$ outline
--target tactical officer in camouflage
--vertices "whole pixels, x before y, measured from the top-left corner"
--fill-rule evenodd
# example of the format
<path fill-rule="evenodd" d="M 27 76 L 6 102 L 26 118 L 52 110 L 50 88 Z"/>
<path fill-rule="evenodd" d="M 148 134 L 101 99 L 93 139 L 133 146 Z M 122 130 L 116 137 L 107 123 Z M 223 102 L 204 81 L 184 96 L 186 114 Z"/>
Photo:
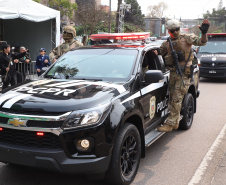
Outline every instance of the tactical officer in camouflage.
<path fill-rule="evenodd" d="M 54 63 L 58 58 L 71 49 L 78 47 L 83 46 L 83 44 L 75 40 L 74 38 L 76 35 L 76 31 L 74 27 L 72 26 L 66 26 L 64 27 L 63 38 L 65 42 L 58 46 L 52 50 L 50 52 L 49 57 L 51 62 Z"/>
<path fill-rule="evenodd" d="M 166 120 L 163 126 L 159 127 L 157 131 L 164 132 L 169 132 L 174 129 L 178 129 L 179 125 L 180 117 L 180 112 L 182 103 L 184 96 L 187 92 L 190 84 L 190 80 L 189 76 L 191 73 L 190 67 L 192 63 L 193 58 L 192 45 L 200 46 L 204 46 L 207 41 L 207 36 L 206 34 L 208 30 L 210 23 L 206 18 L 202 24 L 198 26 L 202 33 L 201 39 L 197 35 L 185 34 L 180 34 L 180 22 L 177 20 L 169 20 L 166 25 L 169 34 L 172 42 L 173 48 L 176 52 L 178 56 L 179 64 L 183 70 L 182 78 L 177 74 L 174 64 L 173 58 L 171 54 L 171 49 L 167 40 L 161 46 L 159 52 L 160 55 L 164 56 L 165 60 L 166 66 L 170 71 L 169 87 L 170 93 L 170 97 L 169 106 L 170 114 Z M 185 82 L 183 86 L 182 79 Z M 155 52 L 157 55 L 158 53 L 156 50 Z"/>

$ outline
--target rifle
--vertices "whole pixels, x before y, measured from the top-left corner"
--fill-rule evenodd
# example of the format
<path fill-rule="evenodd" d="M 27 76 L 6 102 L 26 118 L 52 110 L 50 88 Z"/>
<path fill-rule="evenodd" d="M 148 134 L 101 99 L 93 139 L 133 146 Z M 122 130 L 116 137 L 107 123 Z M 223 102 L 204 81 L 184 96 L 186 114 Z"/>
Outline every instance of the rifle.
<path fill-rule="evenodd" d="M 12 57 L 10 57 L 9 64 L 8 63 L 8 67 L 9 69 L 12 61 Z M 6 82 L 8 74 L 8 71 L 6 71 L 6 74 L 4 80 Z M 14 49 L 16 48 L 12 47 L 12 54 L 14 54 Z M 10 54 L 9 53 L 9 55 L 10 55 Z"/>
<path fill-rule="evenodd" d="M 6 71 L 6 74 L 4 79 L 5 83 L 7 80 L 8 72 L 10 71 Z M 8 63 L 8 68 L 10 68 L 10 63 L 11 65 L 12 58 L 10 56 L 9 65 Z"/>
<path fill-rule="evenodd" d="M 170 47 L 172 51 L 171 50 L 171 54 L 174 60 L 173 59 L 174 63 L 174 64 L 176 68 L 176 72 L 179 76 L 180 74 L 180 76 L 182 80 L 183 85 L 185 88 L 185 86 L 182 75 L 182 70 L 179 64 L 178 60 L 178 56 L 172 45 L 172 43 L 170 37 L 168 37 L 167 40 L 169 43 Z"/>

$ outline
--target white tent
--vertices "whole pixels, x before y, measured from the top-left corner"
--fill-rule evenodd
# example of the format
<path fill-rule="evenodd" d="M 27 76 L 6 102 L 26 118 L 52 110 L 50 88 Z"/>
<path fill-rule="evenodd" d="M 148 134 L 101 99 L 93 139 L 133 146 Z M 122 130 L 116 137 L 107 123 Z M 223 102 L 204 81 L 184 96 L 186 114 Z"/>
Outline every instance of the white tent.
<path fill-rule="evenodd" d="M 29 48 L 33 61 L 38 54 L 38 50 L 42 47 L 47 49 L 47 54 L 54 47 L 60 44 L 60 11 L 55 10 L 47 7 L 41 4 L 35 2 L 31 0 L 0 0 L 0 33 L 1 39 L 7 41 L 11 45 L 22 45 Z"/>

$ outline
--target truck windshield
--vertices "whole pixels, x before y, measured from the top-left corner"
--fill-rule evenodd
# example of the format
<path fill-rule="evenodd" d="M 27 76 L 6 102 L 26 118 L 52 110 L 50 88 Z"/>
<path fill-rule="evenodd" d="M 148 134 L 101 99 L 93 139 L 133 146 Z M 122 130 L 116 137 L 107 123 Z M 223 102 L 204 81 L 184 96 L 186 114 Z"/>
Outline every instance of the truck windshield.
<path fill-rule="evenodd" d="M 103 49 L 93 48 L 91 49 L 80 49 L 68 52 L 60 58 L 58 60 L 55 64 L 47 73 L 45 76 L 48 77 L 67 79 L 82 79 L 87 80 L 91 79 L 93 80 L 116 81 L 124 81 L 128 80 L 131 75 L 136 57 L 139 51 L 135 49 Z"/>
<path fill-rule="evenodd" d="M 198 52 L 201 53 L 226 53 L 226 40 L 217 41 L 213 41 L 209 40 L 205 46 L 202 46 L 200 47 Z"/>

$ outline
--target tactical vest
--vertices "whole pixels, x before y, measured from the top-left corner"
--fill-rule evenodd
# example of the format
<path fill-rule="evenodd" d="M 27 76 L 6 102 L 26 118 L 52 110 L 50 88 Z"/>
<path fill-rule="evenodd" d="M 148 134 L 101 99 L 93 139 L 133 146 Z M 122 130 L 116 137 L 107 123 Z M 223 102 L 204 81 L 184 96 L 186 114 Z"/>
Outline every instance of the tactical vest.
<path fill-rule="evenodd" d="M 71 49 L 75 48 L 76 46 L 76 41 L 74 40 L 73 42 L 69 43 L 64 43 L 57 48 L 58 49 L 57 52 L 58 57 L 63 55 L 63 54 L 67 52 Z"/>
<path fill-rule="evenodd" d="M 183 57 L 184 60 L 179 61 L 179 64 L 183 66 L 184 65 L 185 65 L 191 51 L 191 55 L 189 61 L 187 65 L 188 66 L 190 66 L 192 64 L 193 56 L 193 51 L 192 53 L 191 50 L 192 46 L 192 45 L 187 42 L 183 34 L 181 35 L 180 35 L 178 39 L 172 40 L 172 43 L 173 47 L 177 54 L 179 54 L 180 51 L 182 53 Z M 167 54 L 165 57 L 165 62 L 167 66 L 170 66 L 174 64 L 173 62 L 173 58 L 171 54 L 171 49 L 168 42 L 166 42 Z"/>
<path fill-rule="evenodd" d="M 74 48 L 79 47 L 84 45 L 75 40 L 74 40 L 70 43 L 64 43 L 55 48 L 50 52 L 49 57 L 51 61 L 55 58 L 56 59 L 57 59 L 65 53 Z"/>

